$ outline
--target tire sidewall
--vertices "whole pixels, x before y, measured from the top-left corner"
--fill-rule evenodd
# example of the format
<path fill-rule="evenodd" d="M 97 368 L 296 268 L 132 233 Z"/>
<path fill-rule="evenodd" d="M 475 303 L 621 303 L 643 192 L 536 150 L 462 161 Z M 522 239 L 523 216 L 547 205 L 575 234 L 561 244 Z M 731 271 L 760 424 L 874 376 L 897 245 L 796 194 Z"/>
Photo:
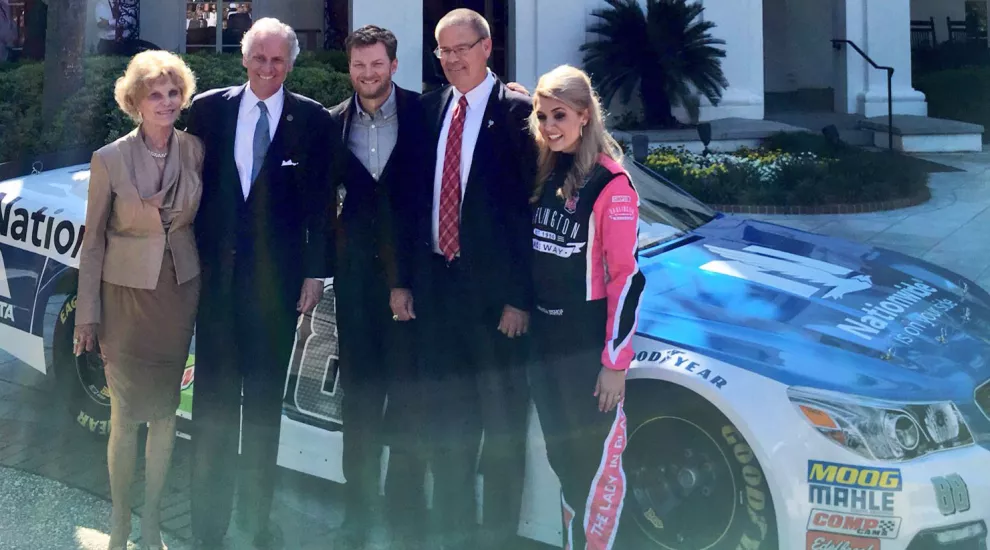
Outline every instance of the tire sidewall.
<path fill-rule="evenodd" d="M 105 385 L 105 378 L 102 379 L 104 387 L 100 390 L 107 404 L 102 404 L 92 397 L 84 386 L 79 371 L 77 359 L 73 353 L 73 336 L 75 324 L 76 294 L 68 296 L 62 305 L 56 318 L 53 334 L 53 359 L 56 385 L 60 403 L 66 409 L 66 413 L 80 429 L 102 438 L 109 434 L 110 424 L 109 388 Z"/>
<path fill-rule="evenodd" d="M 637 429 L 660 419 L 676 419 L 688 422 L 705 433 L 718 447 L 725 459 L 734 485 L 735 509 L 725 534 L 706 550 L 760 550 L 777 548 L 777 526 L 772 497 L 766 475 L 750 445 L 735 425 L 710 403 L 698 395 L 681 387 L 657 381 L 630 382 L 624 407 L 626 413 L 629 438 L 623 462 L 630 465 L 639 460 L 650 461 L 650 450 L 657 445 L 676 445 L 677 441 L 637 441 Z M 649 511 L 641 509 L 633 496 L 632 485 L 635 481 L 630 477 L 622 521 L 625 538 L 629 547 L 648 549 L 696 550 L 666 546 L 657 542 L 650 534 L 649 529 L 662 529 L 656 517 L 645 517 Z M 699 510 L 696 514 L 705 515 L 705 510 Z"/>

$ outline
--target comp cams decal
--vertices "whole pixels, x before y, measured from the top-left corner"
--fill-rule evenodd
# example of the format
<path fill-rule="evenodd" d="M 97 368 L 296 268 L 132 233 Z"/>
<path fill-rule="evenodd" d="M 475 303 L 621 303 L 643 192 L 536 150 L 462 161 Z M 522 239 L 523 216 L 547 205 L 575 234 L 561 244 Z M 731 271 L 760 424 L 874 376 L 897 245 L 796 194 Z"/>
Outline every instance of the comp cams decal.
<path fill-rule="evenodd" d="M 895 493 L 902 490 L 901 469 L 860 466 L 812 460 L 808 460 L 809 503 L 817 507 L 854 513 L 892 515 L 895 511 L 894 507 Z"/>
<path fill-rule="evenodd" d="M 21 197 L 12 197 L 6 193 L 0 192 L 0 242 L 25 250 L 38 253 L 70 266 L 78 265 L 77 257 L 83 241 L 84 227 L 66 219 L 62 219 L 55 215 L 46 213 L 47 207 L 43 207 L 33 212 L 21 207 L 15 207 Z"/>
<path fill-rule="evenodd" d="M 897 517 L 870 516 L 858 514 L 818 509 L 813 509 L 809 518 L 808 531 L 821 531 L 846 535 L 888 539 L 894 539 L 898 537 L 901 524 L 901 518 Z"/>

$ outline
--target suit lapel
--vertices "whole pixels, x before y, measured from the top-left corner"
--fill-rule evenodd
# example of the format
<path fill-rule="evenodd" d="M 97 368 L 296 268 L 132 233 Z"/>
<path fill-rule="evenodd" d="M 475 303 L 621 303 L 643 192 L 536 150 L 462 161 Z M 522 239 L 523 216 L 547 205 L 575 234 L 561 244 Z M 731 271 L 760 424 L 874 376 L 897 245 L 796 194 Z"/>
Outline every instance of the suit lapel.
<path fill-rule="evenodd" d="M 492 160 L 490 152 L 495 151 L 493 133 L 499 129 L 498 124 L 504 119 L 500 115 L 502 91 L 501 83 L 497 79 L 488 99 L 472 157 L 471 167 L 468 177 L 466 193 L 468 193 L 482 175 L 488 172 L 488 165 Z"/>
<path fill-rule="evenodd" d="M 349 149 L 349 137 L 352 123 L 356 108 L 356 104 L 354 96 L 352 95 L 344 109 L 341 127 L 342 127 L 341 141 L 344 147 Z"/>
<path fill-rule="evenodd" d="M 438 107 L 438 111 L 435 116 L 433 131 L 433 135 L 437 138 L 434 141 L 438 142 L 441 134 L 445 116 L 448 106 L 453 96 L 453 86 L 448 86 L 444 91 L 441 96 Z"/>
<path fill-rule="evenodd" d="M 299 137 L 295 127 L 299 122 L 298 102 L 288 91 L 284 89 L 284 104 L 275 134 L 266 154 L 264 165 L 261 172 L 270 174 L 272 170 L 280 168 L 283 160 L 295 160 L 286 158 L 284 152 L 296 150 L 295 144 Z"/>
<path fill-rule="evenodd" d="M 235 158 L 235 142 L 240 104 L 247 84 L 230 89 L 225 95 L 226 101 L 221 118 L 223 122 L 221 141 L 222 145 L 221 157 L 223 170 L 221 180 L 232 184 L 231 194 L 236 194 L 243 202 L 244 198 Z"/>

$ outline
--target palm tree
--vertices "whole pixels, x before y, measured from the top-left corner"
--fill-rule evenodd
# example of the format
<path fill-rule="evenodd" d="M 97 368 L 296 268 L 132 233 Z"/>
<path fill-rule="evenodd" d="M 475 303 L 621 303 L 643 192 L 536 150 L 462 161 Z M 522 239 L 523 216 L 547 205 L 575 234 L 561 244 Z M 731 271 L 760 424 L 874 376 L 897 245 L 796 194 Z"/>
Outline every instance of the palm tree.
<path fill-rule="evenodd" d="M 87 0 L 50 0 L 48 4 L 48 12 L 44 68 L 44 83 L 42 103 L 43 120 L 46 126 L 50 124 L 62 105 L 83 83 L 83 61 L 85 30 L 85 16 L 87 12 Z"/>
<path fill-rule="evenodd" d="M 582 45 L 585 67 L 607 107 L 617 92 L 625 103 L 630 100 L 633 92 L 638 89 L 642 100 L 646 122 L 652 126 L 673 127 L 679 124 L 671 111 L 676 104 L 685 107 L 692 121 L 698 121 L 699 100 L 692 88 L 706 97 L 713 105 L 717 105 L 728 83 L 721 68 L 721 59 L 725 57 L 725 50 L 715 47 L 726 43 L 722 40 L 713 38 L 710 33 L 715 24 L 701 19 L 704 8 L 697 2 L 688 4 L 686 0 L 648 0 L 645 13 L 638 0 L 606 0 L 610 7 L 592 12 L 599 20 L 589 26 L 589 32 L 601 35 L 600 39 Z"/>

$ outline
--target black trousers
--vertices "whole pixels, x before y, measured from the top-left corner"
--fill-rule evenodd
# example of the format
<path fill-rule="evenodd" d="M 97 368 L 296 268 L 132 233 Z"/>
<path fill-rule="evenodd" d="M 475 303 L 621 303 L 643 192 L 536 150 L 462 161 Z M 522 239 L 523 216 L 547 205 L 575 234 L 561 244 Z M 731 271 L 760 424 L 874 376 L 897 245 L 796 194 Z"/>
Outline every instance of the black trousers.
<path fill-rule="evenodd" d="M 621 404 L 609 413 L 598 411 L 598 398 L 593 396 L 600 370 L 606 323 L 605 300 L 562 306 L 539 307 L 531 319 L 536 355 L 530 366 L 531 387 L 546 445 L 548 459 L 561 484 L 562 519 L 565 549 L 612 549 L 618 530 L 621 506 L 625 493 L 625 477 L 623 473 L 621 457 L 626 441 L 626 421 Z"/>
<path fill-rule="evenodd" d="M 424 363 L 422 368 L 429 418 L 426 438 L 434 481 L 433 504 L 434 526 L 451 547 L 460 547 L 479 538 L 499 540 L 514 536 L 518 528 L 525 468 L 526 425 L 529 399 L 523 361 L 523 339 L 508 339 L 497 330 L 503 306 L 485 306 L 489 289 L 473 286 L 459 259 L 448 265 L 440 255 L 431 257 L 431 270 L 422 317 Z M 483 522 L 478 534 L 475 482 L 479 473 L 483 476 Z M 479 445 L 483 434 L 484 444 L 479 456 Z"/>
<path fill-rule="evenodd" d="M 267 529 L 275 484 L 283 392 L 295 329 L 291 322 L 272 322 L 271 318 L 291 319 L 289 312 L 276 316 L 254 309 L 249 299 L 238 302 L 236 314 L 224 315 L 211 311 L 201 312 L 196 337 L 197 363 L 195 373 L 192 428 L 193 454 L 191 496 L 192 531 L 194 536 L 205 541 L 219 541 L 226 533 L 232 511 L 235 486 L 239 486 L 238 513 L 241 526 L 253 534 Z M 239 296 L 251 296 L 245 287 Z M 210 307 L 208 299 L 200 308 Z M 238 457 L 239 434 L 241 451 Z"/>
<path fill-rule="evenodd" d="M 348 529 L 366 531 L 375 519 L 370 512 L 378 508 L 381 477 L 380 460 L 384 444 L 390 446 L 388 481 L 387 516 L 393 529 L 404 531 L 409 537 L 416 526 L 422 524 L 425 502 L 422 491 L 424 475 L 420 451 L 407 445 L 413 441 L 402 434 L 405 430 L 423 428 L 412 418 L 418 414 L 417 401 L 410 393 L 416 391 L 412 340 L 417 321 L 397 322 L 393 320 L 389 302 L 389 289 L 381 275 L 382 269 L 347 270 L 335 279 L 335 288 L 343 402 L 343 470 L 345 478 L 346 524 Z"/>

